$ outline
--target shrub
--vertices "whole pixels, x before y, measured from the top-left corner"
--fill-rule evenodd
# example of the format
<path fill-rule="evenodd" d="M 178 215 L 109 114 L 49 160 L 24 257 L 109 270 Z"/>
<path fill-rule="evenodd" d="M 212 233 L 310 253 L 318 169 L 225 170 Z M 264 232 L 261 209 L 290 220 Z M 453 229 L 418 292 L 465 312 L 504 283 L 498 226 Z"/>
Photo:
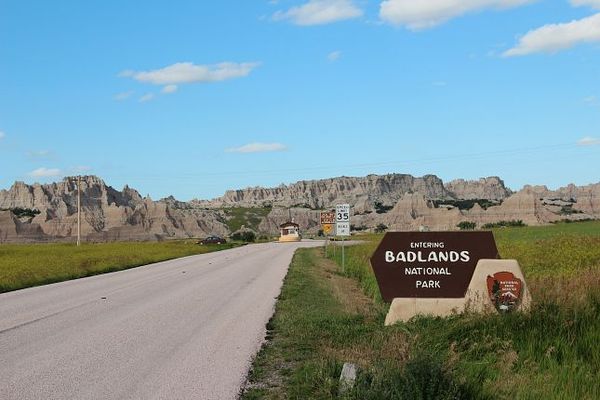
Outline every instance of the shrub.
<path fill-rule="evenodd" d="M 374 205 L 375 210 L 377 214 L 380 214 L 385 213 L 393 208 L 393 206 L 388 206 L 384 205 L 380 202 L 375 202 Z"/>
<path fill-rule="evenodd" d="M 256 239 L 256 234 L 252 231 L 245 231 L 241 232 L 237 232 L 231 235 L 231 239 L 238 241 L 249 242 L 254 242 Z"/>
<path fill-rule="evenodd" d="M 489 229 L 501 227 L 523 227 L 528 226 L 521 220 L 509 220 L 507 221 L 500 221 L 492 223 L 487 223 L 482 226 L 483 229 Z"/>
<path fill-rule="evenodd" d="M 572 205 L 567 205 L 569 206 L 562 206 L 560 211 L 560 215 L 567 215 L 578 214 L 583 213 L 583 211 L 575 209 L 572 208 Z"/>
<path fill-rule="evenodd" d="M 440 206 L 452 206 L 457 208 L 461 210 L 468 210 L 472 208 L 475 204 L 479 204 L 480 208 L 486 209 L 493 206 L 499 205 L 503 202 L 499 201 L 484 199 L 473 199 L 453 200 L 447 199 L 445 200 L 433 200 L 434 207 L 437 208 Z"/>
<path fill-rule="evenodd" d="M 388 226 L 382 223 L 379 223 L 375 228 L 375 232 L 377 233 L 381 233 L 385 232 L 388 228 Z"/>
<path fill-rule="evenodd" d="M 19 207 L 14 207 L 16 208 L 10 208 L 9 210 L 18 218 L 26 217 L 31 218 L 35 217 L 36 215 L 40 214 L 40 211 L 36 209 L 23 208 Z M 1 210 L 6 211 L 6 209 L 0 209 Z"/>
<path fill-rule="evenodd" d="M 456 226 L 461 230 L 474 230 L 476 227 L 476 223 L 474 222 L 466 221 L 462 221 Z"/>

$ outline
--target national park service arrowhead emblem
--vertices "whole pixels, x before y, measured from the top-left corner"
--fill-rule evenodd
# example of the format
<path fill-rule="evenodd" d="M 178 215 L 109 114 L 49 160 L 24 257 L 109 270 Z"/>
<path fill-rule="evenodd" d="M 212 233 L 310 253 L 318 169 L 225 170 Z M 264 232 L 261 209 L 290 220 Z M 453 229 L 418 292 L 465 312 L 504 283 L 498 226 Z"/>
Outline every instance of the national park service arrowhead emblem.
<path fill-rule="evenodd" d="M 487 285 L 489 297 L 496 308 L 499 312 L 509 312 L 514 310 L 519 306 L 522 293 L 522 281 L 510 272 L 503 271 L 495 273 L 493 276 L 487 276 Z"/>

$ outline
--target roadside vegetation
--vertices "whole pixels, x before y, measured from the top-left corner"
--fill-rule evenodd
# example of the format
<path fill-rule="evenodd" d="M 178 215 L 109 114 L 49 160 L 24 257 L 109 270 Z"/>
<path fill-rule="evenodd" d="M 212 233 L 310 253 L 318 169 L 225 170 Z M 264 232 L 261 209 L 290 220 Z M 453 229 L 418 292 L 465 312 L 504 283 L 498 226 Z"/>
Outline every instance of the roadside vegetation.
<path fill-rule="evenodd" d="M 72 244 L 0 244 L 0 293 L 38 285 L 46 284 L 126 269 L 142 265 L 190 255 L 206 253 L 238 246 L 240 243 L 229 243 L 221 245 L 210 245 L 200 246 L 193 240 L 159 242 L 123 242 L 88 244 L 83 244 L 79 247 Z"/>
<path fill-rule="evenodd" d="M 248 229 L 258 231 L 258 226 L 265 216 L 266 217 L 272 209 L 271 207 L 228 207 L 222 209 L 226 216 L 225 224 L 226 224 L 231 232 L 238 231 L 243 226 Z"/>
<path fill-rule="evenodd" d="M 346 247 L 346 269 L 343 275 L 340 266 L 340 252 L 330 252 L 326 260 L 322 249 L 307 249 L 298 251 L 286 280 L 274 317 L 269 325 L 269 342 L 258 355 L 251 374 L 248 389 L 243 398 L 384 399 L 516 398 L 525 399 L 597 399 L 600 395 L 600 221 L 536 227 L 507 227 L 493 230 L 502 258 L 517 258 L 523 269 L 534 300 L 532 312 L 490 316 L 460 315 L 447 318 L 421 317 L 389 327 L 382 326 L 388 306 L 382 301 L 368 260 L 383 235 L 364 235 L 365 244 Z M 360 366 L 355 389 L 340 396 L 338 392 L 339 375 L 344 362 L 352 362 Z"/>
<path fill-rule="evenodd" d="M 245 231 L 241 232 L 237 232 L 233 234 L 229 237 L 233 240 L 245 242 L 249 243 L 257 241 L 256 240 L 256 234 L 252 231 Z"/>

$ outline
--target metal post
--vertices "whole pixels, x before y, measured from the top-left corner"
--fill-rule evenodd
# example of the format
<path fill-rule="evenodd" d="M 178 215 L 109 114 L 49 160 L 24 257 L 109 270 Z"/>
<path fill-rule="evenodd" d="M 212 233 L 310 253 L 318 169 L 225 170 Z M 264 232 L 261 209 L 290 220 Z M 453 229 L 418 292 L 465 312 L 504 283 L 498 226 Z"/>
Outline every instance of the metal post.
<path fill-rule="evenodd" d="M 78 176 L 77 183 L 78 190 L 77 201 L 77 246 L 80 246 L 81 242 L 81 176 Z"/>
<path fill-rule="evenodd" d="M 344 241 L 344 237 L 342 237 L 342 272 L 345 273 L 345 260 Z"/>

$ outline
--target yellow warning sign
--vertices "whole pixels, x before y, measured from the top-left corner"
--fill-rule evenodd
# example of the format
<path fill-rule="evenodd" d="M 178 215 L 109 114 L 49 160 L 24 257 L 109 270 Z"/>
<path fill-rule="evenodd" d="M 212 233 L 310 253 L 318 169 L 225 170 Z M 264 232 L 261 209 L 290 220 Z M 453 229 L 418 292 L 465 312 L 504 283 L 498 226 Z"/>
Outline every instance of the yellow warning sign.
<path fill-rule="evenodd" d="M 326 235 L 333 235 L 334 231 L 334 224 L 324 224 L 322 225 L 323 233 Z"/>

